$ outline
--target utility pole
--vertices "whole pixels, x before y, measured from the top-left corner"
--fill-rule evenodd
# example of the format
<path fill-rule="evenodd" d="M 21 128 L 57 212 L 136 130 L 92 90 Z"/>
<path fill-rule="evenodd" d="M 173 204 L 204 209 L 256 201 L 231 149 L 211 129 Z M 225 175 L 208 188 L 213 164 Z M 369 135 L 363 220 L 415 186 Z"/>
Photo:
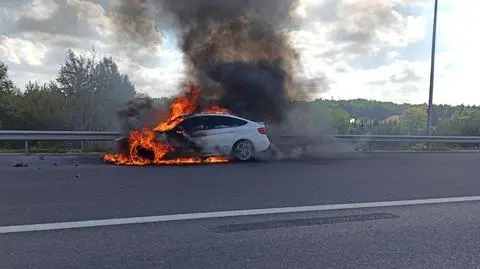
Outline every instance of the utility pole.
<path fill-rule="evenodd" d="M 432 35 L 431 58 L 430 78 L 429 93 L 428 109 L 427 130 L 427 136 L 431 136 L 432 132 L 432 128 L 433 100 L 434 77 L 435 69 L 435 62 L 436 42 L 436 38 L 437 18 L 438 0 L 435 0 L 434 9 L 433 31 Z M 429 144 L 429 148 L 430 150 L 430 146 Z"/>

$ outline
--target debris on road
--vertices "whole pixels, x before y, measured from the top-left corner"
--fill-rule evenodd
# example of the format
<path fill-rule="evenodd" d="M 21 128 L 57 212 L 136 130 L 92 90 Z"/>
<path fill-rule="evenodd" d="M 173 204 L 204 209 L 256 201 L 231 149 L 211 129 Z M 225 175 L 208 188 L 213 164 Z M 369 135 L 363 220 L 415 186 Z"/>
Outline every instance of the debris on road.
<path fill-rule="evenodd" d="M 23 162 L 19 162 L 17 163 L 16 163 L 12 166 L 15 167 L 28 167 L 28 164 Z"/>

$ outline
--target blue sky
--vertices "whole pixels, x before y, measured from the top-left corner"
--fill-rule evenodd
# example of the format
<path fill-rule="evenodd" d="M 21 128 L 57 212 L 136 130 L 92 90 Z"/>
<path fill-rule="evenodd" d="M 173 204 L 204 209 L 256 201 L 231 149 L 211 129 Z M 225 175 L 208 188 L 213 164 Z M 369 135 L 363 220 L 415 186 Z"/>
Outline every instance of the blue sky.
<path fill-rule="evenodd" d="M 305 23 L 303 27 L 290 33 L 292 42 L 301 53 L 303 61 L 303 74 L 310 77 L 325 76 L 328 82 L 328 89 L 323 87 L 315 97 L 342 99 L 349 98 L 363 98 L 397 102 L 423 103 L 427 101 L 433 5 L 433 0 L 303 0 L 297 14 Z M 114 56 L 118 61 L 121 71 L 129 74 L 138 90 L 154 96 L 172 95 L 178 92 L 178 86 L 183 74 L 182 56 L 173 32 L 162 32 L 162 44 L 155 45 L 153 52 L 129 42 L 131 35 L 122 40 L 113 30 L 113 18 L 117 0 L 3 0 L 0 4 L 0 59 L 9 65 L 11 78 L 21 87 L 30 79 L 45 82 L 53 79 L 65 56 L 66 49 L 70 48 L 86 54 L 93 45 L 101 55 Z M 475 13 L 480 7 L 480 0 L 439 0 L 440 4 L 438 27 L 436 77 L 434 102 L 454 104 L 480 104 L 480 94 L 476 89 L 476 63 L 480 59 L 477 49 L 480 43 L 476 33 L 472 30 L 480 21 Z"/>

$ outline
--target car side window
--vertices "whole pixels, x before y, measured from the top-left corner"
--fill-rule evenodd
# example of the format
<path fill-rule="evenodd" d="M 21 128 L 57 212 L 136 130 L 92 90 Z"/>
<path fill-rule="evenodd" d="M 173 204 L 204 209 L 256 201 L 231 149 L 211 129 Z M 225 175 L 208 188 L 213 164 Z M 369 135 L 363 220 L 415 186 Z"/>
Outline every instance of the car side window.
<path fill-rule="evenodd" d="M 186 119 L 178 125 L 181 127 L 186 131 L 189 132 L 193 132 L 207 129 L 207 125 L 206 122 L 205 117 L 191 117 L 193 118 L 188 118 Z"/>
<path fill-rule="evenodd" d="M 246 124 L 247 124 L 247 122 L 243 120 L 234 118 L 233 117 L 219 116 L 209 116 L 208 119 L 208 129 L 212 129 L 229 128 L 242 126 Z"/>

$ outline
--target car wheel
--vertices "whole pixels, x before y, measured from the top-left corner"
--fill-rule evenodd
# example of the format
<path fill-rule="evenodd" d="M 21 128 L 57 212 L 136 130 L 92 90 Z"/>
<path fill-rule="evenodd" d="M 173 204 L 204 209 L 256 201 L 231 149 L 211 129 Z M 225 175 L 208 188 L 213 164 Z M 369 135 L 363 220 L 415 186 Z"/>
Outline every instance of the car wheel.
<path fill-rule="evenodd" d="M 232 156 L 237 160 L 242 161 L 246 161 L 250 160 L 254 157 L 254 153 L 255 151 L 254 146 L 252 142 L 248 140 L 241 140 L 237 142 L 233 145 L 232 152 Z"/>

